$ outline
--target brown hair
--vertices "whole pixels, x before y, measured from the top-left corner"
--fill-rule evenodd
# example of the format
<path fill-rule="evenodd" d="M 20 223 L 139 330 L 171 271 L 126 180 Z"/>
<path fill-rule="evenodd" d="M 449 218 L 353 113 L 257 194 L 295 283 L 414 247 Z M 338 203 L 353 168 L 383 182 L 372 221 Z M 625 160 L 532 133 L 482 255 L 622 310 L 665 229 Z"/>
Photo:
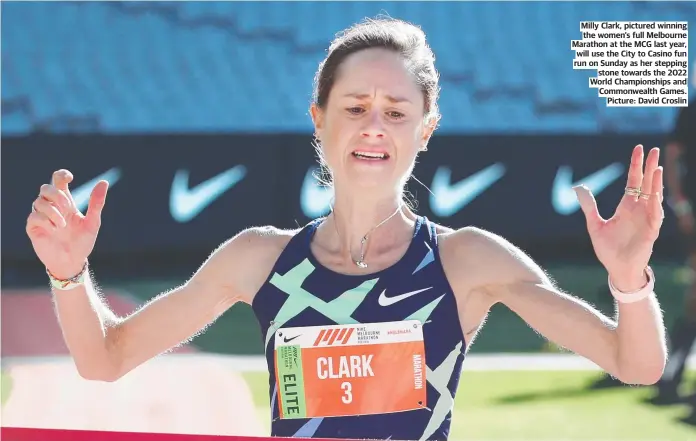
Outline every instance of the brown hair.
<path fill-rule="evenodd" d="M 427 43 L 424 32 L 419 28 L 409 23 L 397 19 L 387 18 L 367 19 L 339 33 L 330 45 L 327 56 L 320 64 L 314 79 L 314 87 L 313 100 L 317 107 L 324 109 L 335 81 L 338 69 L 343 61 L 350 55 L 364 49 L 379 48 L 390 50 L 399 53 L 405 60 L 418 85 L 420 86 L 424 96 L 424 112 L 427 117 L 439 117 L 437 102 L 439 93 L 439 76 L 434 65 L 434 55 Z"/>

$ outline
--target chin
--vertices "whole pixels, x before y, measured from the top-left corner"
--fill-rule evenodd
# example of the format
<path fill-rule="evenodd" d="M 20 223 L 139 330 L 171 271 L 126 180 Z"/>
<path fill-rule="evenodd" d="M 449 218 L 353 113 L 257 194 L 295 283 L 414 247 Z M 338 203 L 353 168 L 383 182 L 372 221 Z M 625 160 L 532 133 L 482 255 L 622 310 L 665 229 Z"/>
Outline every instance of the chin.
<path fill-rule="evenodd" d="M 345 176 L 346 180 L 350 183 L 350 187 L 359 189 L 366 192 L 383 194 L 388 193 L 393 189 L 397 190 L 400 186 L 401 179 L 394 170 L 385 170 L 378 172 L 372 169 L 364 170 L 355 169 L 346 171 Z"/>

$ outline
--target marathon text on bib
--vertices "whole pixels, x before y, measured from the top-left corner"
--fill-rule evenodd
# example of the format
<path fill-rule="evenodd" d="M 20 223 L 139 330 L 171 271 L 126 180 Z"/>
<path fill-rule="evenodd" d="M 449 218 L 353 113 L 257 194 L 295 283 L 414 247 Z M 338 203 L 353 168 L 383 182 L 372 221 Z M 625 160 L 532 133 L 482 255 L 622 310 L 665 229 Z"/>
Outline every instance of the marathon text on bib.
<path fill-rule="evenodd" d="M 305 418 L 362 415 L 407 411 L 426 407 L 426 369 L 422 325 L 418 320 L 393 322 L 329 326 L 282 328 L 275 333 L 275 353 L 274 358 L 279 398 L 280 418 Z"/>

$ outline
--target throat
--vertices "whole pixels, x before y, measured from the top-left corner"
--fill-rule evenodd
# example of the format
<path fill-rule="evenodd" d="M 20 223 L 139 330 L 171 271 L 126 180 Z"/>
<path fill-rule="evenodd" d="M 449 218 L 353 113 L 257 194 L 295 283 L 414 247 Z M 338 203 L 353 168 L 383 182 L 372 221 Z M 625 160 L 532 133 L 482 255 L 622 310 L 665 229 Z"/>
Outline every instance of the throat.
<path fill-rule="evenodd" d="M 335 272 L 348 275 L 354 275 L 369 274 L 381 271 L 394 265 L 404 257 L 408 250 L 413 238 L 413 228 L 405 228 L 399 232 L 391 230 L 376 232 L 365 241 L 362 249 L 364 254 L 361 259 L 361 241 L 352 240 L 349 250 L 347 244 L 340 240 L 337 234 L 330 234 L 330 225 L 323 225 L 310 246 L 311 251 L 316 260 L 323 266 Z M 360 265 L 361 260 L 364 264 Z"/>
<path fill-rule="evenodd" d="M 367 267 L 360 267 L 354 262 L 359 259 L 359 253 L 356 249 L 351 256 L 339 249 L 327 249 L 316 243 L 311 244 L 313 257 L 324 267 L 334 272 L 347 275 L 361 275 L 379 272 L 392 266 L 399 262 L 405 255 L 411 242 L 406 242 L 394 246 L 388 249 L 376 250 L 372 250 L 366 257 Z"/>

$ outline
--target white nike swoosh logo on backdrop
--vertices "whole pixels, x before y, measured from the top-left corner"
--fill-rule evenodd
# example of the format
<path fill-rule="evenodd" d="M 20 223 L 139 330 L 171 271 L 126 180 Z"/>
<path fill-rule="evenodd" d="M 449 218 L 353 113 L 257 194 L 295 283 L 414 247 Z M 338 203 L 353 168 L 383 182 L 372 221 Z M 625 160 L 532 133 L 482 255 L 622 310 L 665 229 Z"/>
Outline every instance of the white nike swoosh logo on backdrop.
<path fill-rule="evenodd" d="M 175 175 L 172 183 L 170 195 L 170 212 L 172 216 L 177 222 L 184 223 L 193 219 L 223 194 L 242 180 L 246 174 L 246 167 L 242 165 L 238 165 L 203 182 L 189 189 L 189 171 L 185 170 L 178 170 Z"/>
<path fill-rule="evenodd" d="M 620 163 L 616 162 L 605 167 L 589 175 L 572 183 L 572 168 L 568 166 L 563 166 L 559 167 L 554 180 L 552 188 L 552 205 L 557 213 L 563 215 L 570 215 L 580 209 L 580 205 L 575 192 L 572 187 L 582 184 L 586 186 L 596 195 L 605 189 L 624 174 L 624 165 Z"/>
<path fill-rule="evenodd" d="M 84 214 L 86 209 L 88 208 L 90 196 L 92 191 L 98 182 L 102 180 L 106 180 L 111 188 L 121 177 L 121 172 L 119 168 L 114 167 L 83 184 L 70 191 L 76 206 L 78 210 Z"/>
<path fill-rule="evenodd" d="M 503 177 L 506 171 L 505 166 L 501 163 L 497 163 L 487 167 L 460 181 L 455 184 L 451 184 L 451 170 L 447 167 L 439 167 L 434 175 L 431 187 L 430 203 L 432 212 L 440 217 L 447 217 L 456 213 Z"/>
<path fill-rule="evenodd" d="M 381 293 L 378 299 L 378 304 L 385 307 L 392 305 L 412 296 L 428 290 L 433 287 L 429 287 L 421 290 L 413 291 L 396 296 L 390 297 L 386 297 L 386 289 Z"/>
<path fill-rule="evenodd" d="M 301 208 L 305 216 L 309 218 L 316 218 L 324 215 L 328 213 L 330 209 L 330 202 L 334 196 L 333 188 L 328 188 L 320 186 L 314 174 L 320 170 L 316 167 L 311 167 L 305 175 L 302 185 L 300 195 L 300 202 Z"/>

